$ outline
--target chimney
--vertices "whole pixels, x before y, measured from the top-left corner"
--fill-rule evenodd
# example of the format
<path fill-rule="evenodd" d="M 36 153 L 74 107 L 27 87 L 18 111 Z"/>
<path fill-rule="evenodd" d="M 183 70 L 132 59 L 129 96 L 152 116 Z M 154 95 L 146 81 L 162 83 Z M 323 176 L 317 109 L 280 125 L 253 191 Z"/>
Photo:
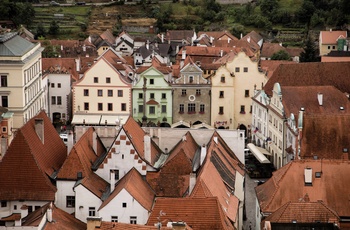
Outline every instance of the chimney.
<path fill-rule="evenodd" d="M 92 136 L 93 143 L 92 147 L 96 155 L 97 155 L 97 136 L 96 132 L 93 132 L 93 138 Z"/>
<path fill-rule="evenodd" d="M 323 104 L 323 94 L 322 93 L 318 93 L 317 96 L 318 102 L 321 107 Z"/>
<path fill-rule="evenodd" d="M 220 53 L 220 57 L 224 56 L 223 55 L 223 50 L 221 48 Z"/>
<path fill-rule="evenodd" d="M 71 130 L 68 132 L 67 150 L 67 154 L 68 156 L 74 144 L 73 141 L 74 143 L 73 138 L 73 134 Z"/>
<path fill-rule="evenodd" d="M 247 38 L 247 42 L 250 43 L 251 39 L 249 35 Z"/>
<path fill-rule="evenodd" d="M 146 45 L 146 49 L 149 50 L 149 40 L 147 40 Z"/>
<path fill-rule="evenodd" d="M 214 38 L 213 37 L 210 37 L 210 42 L 212 45 Z"/>
<path fill-rule="evenodd" d="M 43 144 L 44 142 L 44 122 L 42 118 L 36 118 L 35 121 L 35 130 L 38 136 L 42 142 Z"/>
<path fill-rule="evenodd" d="M 186 48 L 184 47 L 182 51 L 182 59 L 181 57 L 182 60 L 186 59 Z"/>
<path fill-rule="evenodd" d="M 83 52 L 86 52 L 86 47 L 84 43 L 83 48 Z"/>
<path fill-rule="evenodd" d="M 303 113 L 304 111 L 302 107 L 300 111 L 299 110 L 298 121 L 298 128 L 301 129 L 303 128 Z"/>
<path fill-rule="evenodd" d="M 53 219 L 52 216 L 52 202 L 51 202 L 47 210 L 47 221 L 51 223 Z"/>
<path fill-rule="evenodd" d="M 172 227 L 173 230 L 186 230 L 187 228 L 185 223 L 183 222 L 172 222 L 170 227 Z"/>
<path fill-rule="evenodd" d="M 21 211 L 21 219 L 22 219 L 28 215 L 28 207 L 25 203 L 23 206 L 22 204 Z"/>
<path fill-rule="evenodd" d="M 151 164 L 151 137 L 147 134 L 145 134 L 144 139 L 144 156 L 146 161 Z"/>
<path fill-rule="evenodd" d="M 2 137 L 1 140 L 1 151 L 0 156 L 4 157 L 6 153 L 8 147 L 7 144 L 8 138 L 4 137 Z"/>
<path fill-rule="evenodd" d="M 77 72 L 79 72 L 81 67 L 80 62 L 80 58 L 76 58 L 78 59 L 75 59 L 76 69 Z"/>
<path fill-rule="evenodd" d="M 228 42 L 229 44 L 231 39 L 229 38 L 228 38 Z"/>
<path fill-rule="evenodd" d="M 63 51 L 63 45 L 61 45 L 61 51 Z"/>
<path fill-rule="evenodd" d="M 194 173 L 190 173 L 189 188 L 189 193 L 190 195 L 196 183 L 196 174 Z"/>
<path fill-rule="evenodd" d="M 164 43 L 164 34 L 162 32 L 161 37 L 161 43 Z"/>
<path fill-rule="evenodd" d="M 241 32 L 240 37 L 241 40 L 243 38 L 243 34 Z"/>
<path fill-rule="evenodd" d="M 114 191 L 116 181 L 115 180 L 115 173 L 114 169 L 111 169 L 110 172 L 110 191 L 113 192 L 113 189 Z"/>
<path fill-rule="evenodd" d="M 185 134 L 182 138 L 182 141 L 186 141 L 186 136 Z"/>
<path fill-rule="evenodd" d="M 308 167 L 304 169 L 304 178 L 305 186 L 312 186 L 312 169 Z"/>
<path fill-rule="evenodd" d="M 200 161 L 200 165 L 202 165 L 205 159 L 207 151 L 206 146 L 204 143 L 201 148 Z"/>

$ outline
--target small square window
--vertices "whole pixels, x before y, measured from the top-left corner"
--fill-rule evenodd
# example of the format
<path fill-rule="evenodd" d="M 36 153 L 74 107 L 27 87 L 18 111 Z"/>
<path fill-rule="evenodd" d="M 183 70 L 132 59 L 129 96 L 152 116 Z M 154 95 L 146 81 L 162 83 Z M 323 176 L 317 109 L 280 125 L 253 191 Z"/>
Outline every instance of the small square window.
<path fill-rule="evenodd" d="M 225 83 L 225 76 L 222 76 L 221 78 L 221 82 L 224 83 Z"/>
<path fill-rule="evenodd" d="M 108 111 L 113 111 L 113 104 L 112 103 L 108 103 Z"/>
<path fill-rule="evenodd" d="M 245 97 L 249 97 L 249 90 L 245 90 Z"/>
<path fill-rule="evenodd" d="M 108 97 L 113 97 L 113 90 L 108 90 Z"/>
<path fill-rule="evenodd" d="M 102 111 L 103 109 L 103 104 L 102 103 L 98 103 L 98 111 Z"/>
<path fill-rule="evenodd" d="M 118 97 L 123 97 L 123 90 L 118 90 Z"/>
<path fill-rule="evenodd" d="M 84 89 L 84 96 L 89 96 L 89 89 Z"/>
<path fill-rule="evenodd" d="M 103 96 L 103 90 L 99 90 L 98 89 L 97 94 L 99 97 Z"/>
<path fill-rule="evenodd" d="M 150 84 L 153 85 L 154 83 L 154 79 L 150 79 Z"/>
<path fill-rule="evenodd" d="M 186 93 L 186 89 L 182 89 L 181 95 L 184 96 L 185 96 L 187 92 Z"/>
<path fill-rule="evenodd" d="M 126 106 L 127 108 L 126 103 L 122 103 L 121 105 L 121 109 L 122 111 L 126 111 Z"/>
<path fill-rule="evenodd" d="M 127 207 L 127 203 L 123 202 L 122 205 L 123 208 L 126 208 Z"/>
<path fill-rule="evenodd" d="M 150 106 L 149 109 L 149 114 L 155 114 L 155 106 Z"/>
<path fill-rule="evenodd" d="M 75 207 L 75 196 L 66 196 L 66 207 L 72 208 Z"/>
<path fill-rule="evenodd" d="M 57 87 L 60 88 L 61 88 L 61 83 L 57 83 Z"/>
<path fill-rule="evenodd" d="M 143 113 L 143 105 L 138 105 L 138 111 L 139 113 Z"/>
<path fill-rule="evenodd" d="M 135 216 L 130 216 L 130 224 L 137 224 L 137 217 Z"/>
<path fill-rule="evenodd" d="M 14 205 L 13 208 L 15 210 L 17 210 L 17 205 Z"/>
<path fill-rule="evenodd" d="M 94 77 L 94 83 L 98 83 L 98 77 Z"/>
<path fill-rule="evenodd" d="M 54 88 L 55 87 L 55 83 L 51 83 L 51 88 Z"/>
<path fill-rule="evenodd" d="M 244 67 L 244 72 L 248 72 L 248 67 Z"/>
<path fill-rule="evenodd" d="M 6 133 L 7 132 L 7 128 L 8 127 L 4 126 L 2 128 L 2 133 Z"/>
<path fill-rule="evenodd" d="M 106 77 L 106 83 L 111 83 L 111 78 L 110 77 Z"/>
<path fill-rule="evenodd" d="M 162 93 L 162 99 L 166 99 L 166 94 L 164 93 Z"/>
<path fill-rule="evenodd" d="M 89 110 L 89 103 L 85 102 L 84 105 L 84 110 Z"/>
<path fill-rule="evenodd" d="M 96 212 L 96 211 L 95 207 L 89 207 L 89 216 L 95 216 Z"/>
<path fill-rule="evenodd" d="M 150 99 L 154 99 L 155 97 L 154 98 L 154 93 L 150 93 Z"/>
<path fill-rule="evenodd" d="M 142 99 L 143 97 L 143 93 L 139 93 L 139 97 L 137 98 Z"/>
<path fill-rule="evenodd" d="M 200 89 L 196 89 L 196 94 L 197 96 L 201 95 L 201 90 Z"/>
<path fill-rule="evenodd" d="M 111 216 L 111 222 L 118 222 L 118 216 Z"/>
<path fill-rule="evenodd" d="M 219 98 L 224 98 L 224 91 L 220 91 Z"/>
<path fill-rule="evenodd" d="M 240 68 L 239 67 L 235 67 L 235 72 L 240 72 Z"/>
<path fill-rule="evenodd" d="M 166 105 L 162 105 L 161 110 L 162 113 L 166 113 L 167 112 L 167 108 Z"/>
<path fill-rule="evenodd" d="M 1 207 L 7 207 L 7 202 L 5 201 L 1 201 Z"/>

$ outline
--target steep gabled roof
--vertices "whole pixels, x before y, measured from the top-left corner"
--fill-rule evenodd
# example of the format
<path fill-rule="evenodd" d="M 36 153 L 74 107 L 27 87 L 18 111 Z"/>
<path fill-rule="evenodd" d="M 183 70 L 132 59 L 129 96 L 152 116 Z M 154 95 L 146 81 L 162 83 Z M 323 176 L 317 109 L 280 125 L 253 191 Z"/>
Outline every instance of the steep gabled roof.
<path fill-rule="evenodd" d="M 307 63 L 282 64 L 278 66 L 264 87 L 266 93 L 271 96 L 274 84 L 277 82 L 282 86 L 311 86 L 330 85 L 334 86 L 343 92 L 350 92 L 350 62 L 328 63 L 311 62 Z"/>
<path fill-rule="evenodd" d="M 34 48 L 36 44 L 29 41 L 25 39 L 18 35 L 17 36 L 17 32 L 10 32 L 12 33 L 8 33 L 0 35 L 0 56 L 21 56 L 25 54 L 30 50 Z"/>
<path fill-rule="evenodd" d="M 224 212 L 217 198 L 215 197 L 208 198 L 157 198 L 155 202 L 154 207 L 150 216 L 148 220 L 147 225 L 152 226 L 157 223 L 160 212 L 166 213 L 166 215 L 161 217 L 161 221 L 163 225 L 170 221 L 175 221 L 173 222 L 181 221 L 185 222 L 194 229 L 209 229 L 213 230 L 230 229 L 235 229 L 234 227 L 224 214 Z"/>
<path fill-rule="evenodd" d="M 54 179 L 58 170 L 60 169 L 66 157 L 66 148 L 45 112 L 41 111 L 38 115 L 34 117 L 18 130 L 5 155 L 0 163 L 0 196 L 2 200 L 34 200 L 51 201 L 55 199 L 56 188 L 49 179 Z M 43 120 L 43 131 L 44 141 L 41 140 L 35 130 L 35 119 Z"/>
<path fill-rule="evenodd" d="M 261 211 L 265 213 L 273 213 L 288 202 L 297 202 L 305 196 L 305 194 L 308 194 L 310 202 L 314 202 L 321 201 L 330 208 L 334 210 L 340 216 L 350 216 L 350 206 L 349 199 L 350 179 L 349 175 L 350 171 L 350 161 L 338 160 L 329 160 L 323 159 L 321 160 L 295 160 L 282 167 L 273 173 L 273 176 L 263 184 L 258 186 L 255 188 Z M 304 171 L 307 167 L 312 169 L 312 185 L 308 187 L 305 183 L 304 178 Z M 320 178 L 315 178 L 315 172 L 321 172 Z"/>
<path fill-rule="evenodd" d="M 100 210 L 104 207 L 124 189 L 142 206 L 147 210 L 150 211 L 152 207 L 155 194 L 153 190 L 151 188 L 146 181 L 144 181 L 140 173 L 134 168 L 132 168 L 117 184 L 114 189 L 110 196 L 103 202 L 99 209 Z"/>
<path fill-rule="evenodd" d="M 92 170 L 93 163 L 101 156 L 106 152 L 106 150 L 101 140 L 97 137 L 94 138 L 94 128 L 90 127 L 82 136 L 78 141 L 73 147 L 70 152 L 66 160 L 60 170 L 57 176 L 58 179 L 77 180 L 77 173 L 80 172 L 82 173 L 82 177 L 86 177 L 93 173 Z M 93 145 L 94 139 L 96 140 L 97 152 L 94 151 Z"/>
<path fill-rule="evenodd" d="M 294 64 L 296 63 L 292 61 L 274 60 L 260 60 L 260 66 L 262 70 L 263 71 L 264 71 L 268 79 L 272 76 L 274 72 L 280 64 Z"/>
<path fill-rule="evenodd" d="M 286 48 L 281 45 L 282 44 L 276 43 L 264 42 L 261 49 L 261 57 L 266 57 L 270 58 L 271 56 L 277 52 L 282 50 L 287 52 Z"/>
<path fill-rule="evenodd" d="M 107 182 L 96 174 L 92 172 L 87 176 L 82 179 L 82 180 L 77 182 L 75 186 L 81 185 L 83 186 L 93 194 L 100 199 L 103 200 L 109 195 L 110 191 L 110 187 L 108 182 Z"/>
<path fill-rule="evenodd" d="M 71 74 L 74 80 L 78 80 L 79 76 L 76 70 L 76 62 L 74 58 L 42 58 L 42 66 L 43 74 L 55 73 L 66 74 Z"/>
<path fill-rule="evenodd" d="M 109 29 L 108 29 L 104 31 L 100 36 L 102 39 L 108 41 L 108 43 L 113 44 L 114 44 L 115 40 L 115 38 L 112 33 Z"/>
<path fill-rule="evenodd" d="M 73 229 L 78 230 L 83 230 L 87 228 L 86 224 L 77 219 L 72 215 L 58 208 L 54 205 L 52 205 L 52 222 L 47 221 L 43 228 L 41 229 L 46 230 L 69 230 Z M 47 210 L 50 206 L 50 203 L 47 204 L 34 211 L 24 218 L 23 225 L 21 226 L 27 226 L 36 227 L 40 225 L 43 218 L 47 218 L 45 214 L 46 214 Z"/>
<path fill-rule="evenodd" d="M 346 39 L 347 37 L 347 31 L 334 31 L 330 30 L 332 31 L 320 31 L 320 35 L 321 39 L 320 40 L 321 44 L 337 44 L 337 41 L 339 37 Z"/>

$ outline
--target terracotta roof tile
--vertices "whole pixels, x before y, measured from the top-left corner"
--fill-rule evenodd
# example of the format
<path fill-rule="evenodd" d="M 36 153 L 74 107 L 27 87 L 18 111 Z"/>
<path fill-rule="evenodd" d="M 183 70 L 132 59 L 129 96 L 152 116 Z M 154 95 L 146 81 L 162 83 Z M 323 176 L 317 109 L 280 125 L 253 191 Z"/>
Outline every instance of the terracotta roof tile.
<path fill-rule="evenodd" d="M 89 176 L 92 172 L 93 173 L 91 168 L 93 164 L 97 159 L 99 157 L 106 152 L 106 150 L 102 142 L 99 138 L 95 138 L 97 142 L 97 153 L 95 153 L 93 149 L 94 129 L 93 127 L 90 127 L 77 142 L 73 147 L 70 152 L 66 160 L 58 173 L 57 178 L 60 179 L 77 180 L 77 172 L 81 172 L 83 177 Z"/>
<path fill-rule="evenodd" d="M 350 161 L 336 160 L 294 160 L 273 173 L 273 176 L 263 184 L 256 187 L 256 193 L 262 212 L 267 213 L 273 213 L 288 202 L 297 202 L 305 196 L 307 193 L 311 202 L 322 201 L 327 206 L 337 212 L 339 216 L 350 216 L 350 207 L 348 194 L 350 182 L 350 177 L 348 176 L 350 172 Z M 307 167 L 312 169 L 312 186 L 306 186 L 304 180 L 304 171 Z M 322 172 L 320 178 L 315 178 L 315 172 Z"/>
<path fill-rule="evenodd" d="M 100 36 L 101 38 L 108 41 L 109 43 L 114 44 L 115 42 L 115 38 L 112 33 L 108 28 L 107 30 L 103 32 Z"/>
<path fill-rule="evenodd" d="M 214 230 L 225 229 L 234 229 L 234 227 L 229 220 L 225 217 L 224 212 L 215 196 L 210 198 L 157 198 L 155 202 L 154 207 L 150 216 L 148 220 L 147 225 L 154 226 L 155 223 L 158 223 L 158 218 L 160 211 L 167 214 L 161 217 L 161 222 L 166 224 L 169 220 L 174 221 L 183 221 L 187 223 L 193 230 L 208 229 Z"/>
<path fill-rule="evenodd" d="M 267 75 L 268 79 L 272 76 L 274 72 L 280 64 L 295 64 L 295 62 L 291 61 L 273 60 L 260 60 L 260 66 L 263 72 L 264 71 Z"/>
<path fill-rule="evenodd" d="M 42 66 L 43 74 L 55 73 L 70 74 L 71 74 L 74 79 L 74 80 L 78 80 L 79 76 L 76 70 L 76 63 L 74 58 L 43 58 L 42 61 Z"/>
<path fill-rule="evenodd" d="M 146 210 L 150 211 L 152 207 L 155 194 L 153 190 L 151 188 L 147 183 L 148 182 L 144 181 L 140 173 L 134 168 L 132 168 L 117 184 L 114 189 L 112 193 L 102 204 L 99 209 L 99 210 L 106 206 L 115 196 L 119 194 L 120 191 L 124 189 L 127 190 L 130 195 L 143 206 Z"/>
<path fill-rule="evenodd" d="M 314 223 L 318 222 L 323 223 L 335 223 L 339 224 L 340 217 L 336 213 L 336 212 L 331 209 L 321 201 L 311 202 L 302 200 L 299 202 L 288 202 L 276 211 L 267 217 L 264 221 L 269 221 L 272 223 L 291 223 L 295 221 L 298 223 Z"/>
<path fill-rule="evenodd" d="M 102 197 L 106 194 L 109 193 L 109 183 L 107 182 L 103 179 L 93 172 L 87 176 L 82 179 L 82 181 L 78 182 L 76 186 L 77 186 L 80 184 L 82 185 L 96 196 L 100 198 L 102 201 Z"/>
<path fill-rule="evenodd" d="M 170 230 L 174 228 L 166 227 L 162 227 L 159 229 L 158 227 L 154 226 L 149 226 L 134 224 L 130 224 L 115 222 L 108 222 L 102 221 L 101 225 L 94 228 L 96 230 Z"/>
<path fill-rule="evenodd" d="M 321 38 L 320 42 L 323 44 L 337 44 L 338 37 L 347 38 L 347 31 L 322 31 L 320 32 Z"/>
<path fill-rule="evenodd" d="M 65 146 L 44 110 L 31 119 L 17 131 L 16 135 L 8 149 L 0 164 L 0 196 L 2 200 L 45 200 L 49 201 L 55 199 L 56 188 L 50 180 L 50 177 L 54 178 L 56 173 L 62 165 L 67 155 L 67 151 Z M 44 144 L 40 139 L 35 130 L 35 119 L 42 119 L 44 126 Z"/>
<path fill-rule="evenodd" d="M 273 54 L 281 50 L 287 51 L 285 50 L 287 49 L 278 43 L 276 43 L 264 42 L 261 48 L 261 57 L 266 57 L 270 58 Z"/>
<path fill-rule="evenodd" d="M 311 63 L 282 64 L 280 64 L 273 74 L 264 87 L 265 92 L 271 96 L 274 83 L 278 82 L 282 86 L 311 86 L 330 85 L 334 86 L 343 92 L 350 92 L 350 81 L 347 79 L 350 79 L 350 62 L 328 63 L 311 62 Z"/>

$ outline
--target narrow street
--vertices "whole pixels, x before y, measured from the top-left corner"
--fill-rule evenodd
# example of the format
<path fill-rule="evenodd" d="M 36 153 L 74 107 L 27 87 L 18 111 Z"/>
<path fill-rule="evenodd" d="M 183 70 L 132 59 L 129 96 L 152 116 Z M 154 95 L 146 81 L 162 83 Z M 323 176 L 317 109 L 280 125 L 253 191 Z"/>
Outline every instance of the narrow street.
<path fill-rule="evenodd" d="M 250 178 L 248 174 L 246 174 L 245 179 L 245 201 L 246 215 L 246 219 L 244 222 L 243 228 L 244 230 L 248 230 L 252 229 L 256 230 L 260 229 L 260 226 L 259 226 L 255 223 L 256 219 L 256 199 L 255 188 L 257 185 L 258 179 Z"/>

